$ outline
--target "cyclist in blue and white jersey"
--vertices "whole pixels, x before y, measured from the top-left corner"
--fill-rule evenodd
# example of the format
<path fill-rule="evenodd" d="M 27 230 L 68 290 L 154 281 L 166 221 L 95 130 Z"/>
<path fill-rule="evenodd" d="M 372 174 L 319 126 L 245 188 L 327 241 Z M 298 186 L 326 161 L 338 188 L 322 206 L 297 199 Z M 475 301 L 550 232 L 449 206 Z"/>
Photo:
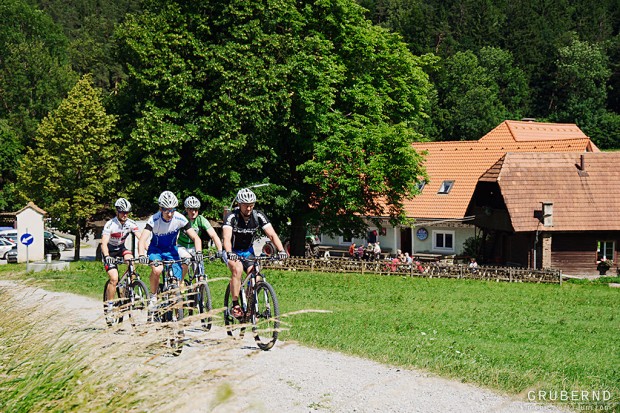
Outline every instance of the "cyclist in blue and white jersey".
<path fill-rule="evenodd" d="M 178 203 L 177 197 L 171 191 L 163 191 L 159 198 L 160 211 L 150 217 L 140 238 L 138 247 L 140 263 L 146 264 L 150 261 L 161 260 L 179 260 L 177 245 L 177 238 L 179 233 L 182 229 L 196 245 L 196 260 L 202 263 L 202 241 L 191 225 L 188 219 L 176 210 Z M 155 305 L 158 285 L 163 266 L 152 266 L 150 276 L 151 306 Z M 179 282 L 182 278 L 182 272 L 181 265 L 177 263 L 173 265 L 174 276 Z"/>
<path fill-rule="evenodd" d="M 236 208 L 226 216 L 223 226 L 223 247 L 228 259 L 228 266 L 231 272 L 230 290 L 232 297 L 232 315 L 237 318 L 244 316 L 238 301 L 238 297 L 241 285 L 243 271 L 249 272 L 253 269 L 251 263 L 238 261 L 240 256 L 247 259 L 255 257 L 252 244 L 255 233 L 261 228 L 278 250 L 278 257 L 285 260 L 288 256 L 274 228 L 264 213 L 255 209 L 256 196 L 250 189 L 244 188 L 239 191 L 236 197 L 238 208 Z"/>
<path fill-rule="evenodd" d="M 133 220 L 128 219 L 128 215 L 131 210 L 131 204 L 126 198 L 119 198 L 115 203 L 116 213 L 116 217 L 106 222 L 102 233 L 101 244 L 102 260 L 109 279 L 106 295 L 107 305 L 106 312 L 111 312 L 113 309 L 113 301 L 119 277 L 118 270 L 116 263 L 116 258 L 121 257 L 126 261 L 133 258 L 132 252 L 125 247 L 125 242 L 130 233 L 139 238 L 140 236 L 138 225 Z"/>

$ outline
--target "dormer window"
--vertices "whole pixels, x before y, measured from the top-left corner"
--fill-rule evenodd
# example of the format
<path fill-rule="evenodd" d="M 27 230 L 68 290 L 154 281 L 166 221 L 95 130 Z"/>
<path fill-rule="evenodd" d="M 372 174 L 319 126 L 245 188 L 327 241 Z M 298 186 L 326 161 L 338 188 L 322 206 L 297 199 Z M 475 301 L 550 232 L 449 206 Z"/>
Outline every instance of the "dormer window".
<path fill-rule="evenodd" d="M 420 192 L 422 191 L 426 184 L 426 182 L 425 180 L 421 180 L 416 183 L 416 189 Z"/>
<path fill-rule="evenodd" d="M 454 184 L 454 181 L 452 180 L 447 180 L 443 181 L 441 186 L 438 192 L 438 194 L 448 194 L 452 188 Z"/>

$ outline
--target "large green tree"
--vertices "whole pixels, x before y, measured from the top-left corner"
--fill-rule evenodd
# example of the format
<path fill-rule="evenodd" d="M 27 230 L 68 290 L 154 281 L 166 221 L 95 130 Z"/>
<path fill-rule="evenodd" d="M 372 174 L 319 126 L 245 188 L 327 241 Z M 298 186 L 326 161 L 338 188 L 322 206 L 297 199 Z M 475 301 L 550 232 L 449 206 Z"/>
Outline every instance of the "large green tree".
<path fill-rule="evenodd" d="M 35 145 L 30 147 L 20 163 L 17 186 L 18 192 L 23 201 L 31 200 L 46 210 L 52 219 L 53 225 L 76 236 L 75 260 L 79 260 L 80 250 L 80 240 L 86 227 L 87 220 L 104 206 L 119 179 L 118 166 L 120 159 L 120 152 L 112 142 L 112 133 L 115 121 L 114 115 L 107 115 L 102 105 L 99 91 L 93 87 L 91 76 L 84 76 L 73 88 L 65 100 L 41 122 L 35 136 Z"/>
<path fill-rule="evenodd" d="M 10 208 L 15 209 L 12 186 L 16 178 L 17 163 L 23 152 L 24 148 L 32 144 L 32 139 L 39 121 L 51 110 L 56 107 L 74 83 L 76 78 L 70 68 L 67 52 L 67 40 L 59 26 L 55 25 L 50 17 L 30 6 L 23 0 L 0 0 L 0 85 L 0 154 L 0 209 Z"/>
<path fill-rule="evenodd" d="M 306 224 L 321 224 L 324 232 L 360 232 L 364 215 L 390 216 L 395 220 L 403 219 L 402 200 L 412 193 L 417 178 L 424 175 L 411 143 L 420 136 L 415 132 L 425 113 L 429 83 L 419 60 L 410 53 L 399 37 L 366 21 L 361 7 L 351 0 L 279 1 L 222 0 L 205 2 L 181 1 L 152 2 L 142 14 L 128 20 L 117 34 L 121 40 L 120 53 L 126 60 L 129 78 L 122 92 L 122 112 L 136 119 L 130 136 L 134 152 L 142 155 L 140 163 L 136 158 L 135 176 L 154 176 L 152 187 L 145 187 L 151 199 L 160 189 L 171 188 L 183 193 L 196 192 L 217 215 L 239 187 L 260 181 L 273 183 L 260 193 L 259 204 L 281 223 L 290 219 L 293 253 L 302 251 Z"/>

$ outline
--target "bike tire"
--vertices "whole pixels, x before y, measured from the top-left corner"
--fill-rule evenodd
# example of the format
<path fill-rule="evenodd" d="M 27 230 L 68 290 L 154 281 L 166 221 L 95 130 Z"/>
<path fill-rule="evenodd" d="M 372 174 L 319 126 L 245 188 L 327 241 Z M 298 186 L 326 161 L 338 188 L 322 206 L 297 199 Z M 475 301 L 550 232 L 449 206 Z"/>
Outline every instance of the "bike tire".
<path fill-rule="evenodd" d="M 196 297 L 198 305 L 198 309 L 201 314 L 209 314 L 212 310 L 212 300 L 209 286 L 207 282 L 202 282 L 197 289 L 197 295 Z M 212 317 L 209 315 L 201 319 L 202 329 L 206 332 L 210 331 L 212 324 Z"/>
<path fill-rule="evenodd" d="M 169 351 L 172 356 L 179 356 L 183 349 L 185 342 L 185 333 L 182 324 L 184 316 L 183 302 L 184 302 L 181 292 L 173 286 L 168 286 L 168 289 L 162 293 L 162 305 L 163 311 L 161 317 L 162 322 L 166 323 L 165 328 L 170 330 L 166 335 L 164 345 Z"/>
<path fill-rule="evenodd" d="M 280 314 L 278 300 L 274 288 L 268 283 L 264 281 L 259 281 L 256 286 L 256 301 L 253 305 L 251 320 L 253 325 L 252 328 L 255 340 L 260 349 L 266 351 L 272 348 L 275 344 L 279 335 L 280 319 Z"/>
<path fill-rule="evenodd" d="M 245 329 L 245 320 L 236 318 L 232 316 L 231 310 L 232 306 L 232 299 L 230 291 L 230 283 L 226 289 L 224 301 L 224 320 L 227 334 L 232 337 L 237 339 L 241 339 L 244 337 Z M 239 296 L 239 303 L 243 309 L 244 307 L 244 299 L 241 293 Z"/>
<path fill-rule="evenodd" d="M 124 298 L 118 286 L 115 290 L 114 305 L 114 310 L 111 314 L 107 314 L 107 305 L 106 292 L 110 282 L 111 281 L 107 280 L 104 286 L 103 293 L 103 307 L 104 315 L 106 323 L 109 327 L 122 323 L 124 315 L 122 310 L 124 302 Z"/>
<path fill-rule="evenodd" d="M 136 327 L 138 325 L 145 325 L 148 320 L 148 308 L 150 296 L 149 290 L 144 282 L 138 279 L 134 279 L 131 283 L 128 291 L 129 309 L 129 316 L 132 327 Z"/>

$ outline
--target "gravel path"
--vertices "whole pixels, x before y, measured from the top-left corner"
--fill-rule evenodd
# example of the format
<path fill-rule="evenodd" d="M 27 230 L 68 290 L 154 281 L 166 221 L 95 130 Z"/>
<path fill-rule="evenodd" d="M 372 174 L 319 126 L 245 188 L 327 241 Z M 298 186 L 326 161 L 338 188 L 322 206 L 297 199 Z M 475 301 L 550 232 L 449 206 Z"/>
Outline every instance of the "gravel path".
<path fill-rule="evenodd" d="M 228 412 L 232 409 L 249 412 L 498 412 L 508 413 L 565 411 L 555 407 L 526 403 L 475 386 L 444 379 L 419 371 L 397 368 L 334 352 L 312 349 L 293 343 L 279 341 L 271 351 L 265 352 L 258 349 L 249 333 L 243 340 L 231 340 L 221 327 L 206 334 L 191 329 L 188 333 L 190 343 L 179 357 L 162 356 L 156 352 L 138 359 L 139 363 L 152 376 L 165 383 L 174 395 L 165 406 L 159 406 L 149 411 L 164 411 L 173 408 L 178 412 Z M 50 316 L 45 324 L 48 328 L 66 331 L 68 319 L 73 320 L 69 331 L 77 335 L 92 334 L 92 353 L 100 359 L 112 345 L 121 350 L 123 344 L 135 349 L 159 340 L 153 329 L 135 332 L 130 330 L 113 331 L 104 327 L 100 302 L 76 295 L 51 292 L 0 280 L 0 287 L 16 296 L 27 296 L 26 304 L 42 312 L 40 302 L 50 303 L 72 317 Z M 150 390 L 161 396 L 161 387 Z"/>

